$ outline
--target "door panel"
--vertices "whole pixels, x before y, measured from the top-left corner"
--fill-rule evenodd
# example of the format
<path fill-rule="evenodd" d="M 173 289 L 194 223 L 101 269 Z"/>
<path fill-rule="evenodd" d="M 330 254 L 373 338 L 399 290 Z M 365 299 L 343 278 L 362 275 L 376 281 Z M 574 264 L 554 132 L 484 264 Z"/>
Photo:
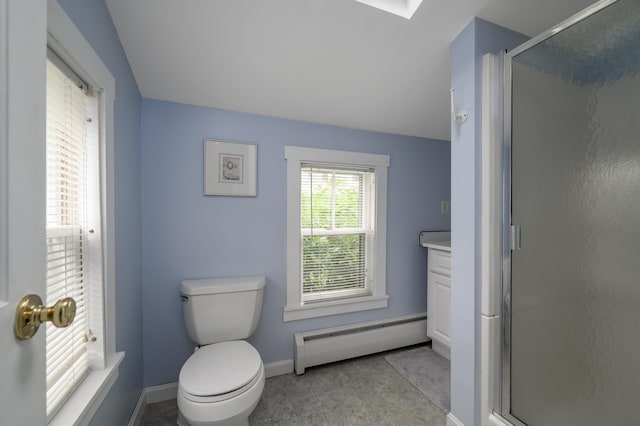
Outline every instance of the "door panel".
<path fill-rule="evenodd" d="M 8 0 L 0 2 L 0 9 L 8 26 L 0 39 L 0 50 L 7 50 L 7 72 L 0 71 L 0 78 L 5 79 L 8 94 L 0 99 L 6 109 L 6 127 L 1 128 L 6 141 L 6 149 L 0 160 L 7 178 L 6 191 L 0 203 L 0 217 L 7 225 L 7 236 L 2 242 L 6 251 L 6 270 L 1 271 L 6 280 L 0 283 L 4 288 L 0 303 L 0 411 L 3 424 L 21 426 L 46 425 L 45 409 L 44 332 L 42 328 L 32 340 L 18 341 L 13 334 L 16 304 L 27 292 L 44 296 L 45 270 L 44 220 L 45 214 L 45 108 L 46 2 L 41 0 L 36 1 Z"/>
<path fill-rule="evenodd" d="M 529 425 L 570 425 L 637 424 L 637 390 L 640 385 L 639 343 L 637 327 L 640 322 L 640 166 L 640 30 L 640 3 L 632 0 L 621 0 L 573 26 L 512 57 L 511 222 L 521 226 L 521 248 L 511 253 L 510 414 Z"/>
<path fill-rule="evenodd" d="M 437 279 L 433 279 L 434 287 L 434 294 L 436 301 L 436 305 L 435 332 L 442 342 L 449 346 L 450 346 L 450 328 L 451 316 L 450 307 L 451 303 L 450 286 L 442 285 Z M 444 278 L 444 280 L 451 280 L 448 278 Z"/>

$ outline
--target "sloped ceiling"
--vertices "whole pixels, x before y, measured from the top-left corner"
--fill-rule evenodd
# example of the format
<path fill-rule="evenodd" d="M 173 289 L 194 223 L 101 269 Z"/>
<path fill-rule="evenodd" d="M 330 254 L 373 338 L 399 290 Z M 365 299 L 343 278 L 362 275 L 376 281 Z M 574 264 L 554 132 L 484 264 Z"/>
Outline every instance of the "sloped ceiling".
<path fill-rule="evenodd" d="M 107 4 L 143 97 L 148 98 L 353 128 L 439 139 L 450 139 L 449 98 L 450 63 L 449 44 L 475 15 L 529 36 L 540 33 L 593 3 L 588 0 L 425 0 L 410 21 L 351 0 L 108 0 Z"/>

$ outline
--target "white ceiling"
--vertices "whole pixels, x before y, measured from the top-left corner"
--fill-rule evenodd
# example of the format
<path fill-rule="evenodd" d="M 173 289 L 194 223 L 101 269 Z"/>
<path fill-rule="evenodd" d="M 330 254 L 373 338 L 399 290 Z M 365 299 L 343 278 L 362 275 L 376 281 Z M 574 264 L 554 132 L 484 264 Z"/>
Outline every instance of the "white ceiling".
<path fill-rule="evenodd" d="M 591 4 L 594 0 L 425 0 L 410 21 L 351 0 L 107 0 L 107 4 L 143 97 L 148 98 L 353 128 L 440 139 L 450 139 L 449 98 L 450 73 L 449 44 L 475 16 L 532 36 L 538 34 Z"/>

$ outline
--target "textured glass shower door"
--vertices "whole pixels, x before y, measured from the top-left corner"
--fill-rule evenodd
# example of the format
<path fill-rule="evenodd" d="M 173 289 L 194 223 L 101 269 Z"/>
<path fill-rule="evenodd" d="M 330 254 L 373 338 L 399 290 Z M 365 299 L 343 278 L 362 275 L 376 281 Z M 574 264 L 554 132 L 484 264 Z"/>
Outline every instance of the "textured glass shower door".
<path fill-rule="evenodd" d="M 532 46 L 510 54 L 511 94 L 511 223 L 520 227 L 520 248 L 511 251 L 510 276 L 506 277 L 505 376 L 503 380 L 503 415 L 531 426 L 576 425 L 640 425 L 640 0 L 620 0 Z"/>

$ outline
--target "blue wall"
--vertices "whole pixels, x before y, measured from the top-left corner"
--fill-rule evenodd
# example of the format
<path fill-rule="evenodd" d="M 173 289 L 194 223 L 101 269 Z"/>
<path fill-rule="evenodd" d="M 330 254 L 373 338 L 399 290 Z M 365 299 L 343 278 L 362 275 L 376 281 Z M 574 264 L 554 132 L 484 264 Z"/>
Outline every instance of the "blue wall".
<path fill-rule="evenodd" d="M 114 112 L 115 138 L 115 201 L 116 307 L 116 350 L 126 352 L 117 381 L 92 421 L 92 425 L 112 425 L 127 424 L 142 389 L 142 324 L 141 261 L 140 170 L 140 144 L 141 96 L 107 9 L 103 0 L 88 1 L 84 0 L 58 0 L 60 4 L 116 79 L 116 96 Z"/>
<path fill-rule="evenodd" d="M 179 290 L 180 281 L 187 278 L 216 277 L 264 274 L 267 278 L 262 318 L 252 339 L 266 363 L 293 358 L 293 332 L 426 311 L 426 253 L 417 243 L 418 232 L 427 229 L 449 229 L 449 216 L 440 215 L 440 201 L 450 199 L 450 142 L 361 131 L 151 100 L 142 100 L 142 176 L 144 339 L 144 387 L 177 381 L 181 366 L 194 349 L 184 328 Z M 388 183 L 387 291 L 390 296 L 389 308 L 285 323 L 282 319 L 285 300 L 285 269 L 286 181 L 284 144 L 385 154 L 391 155 Z M 207 138 L 258 143 L 258 196 L 254 198 L 203 196 L 203 139 Z"/>
<path fill-rule="evenodd" d="M 455 88 L 456 104 L 459 110 L 465 109 L 469 114 L 467 122 L 461 125 L 452 124 L 452 168 L 451 173 L 452 219 L 452 295 L 451 400 L 451 413 L 466 426 L 480 425 L 480 320 L 481 272 L 480 267 L 481 223 L 481 102 L 482 56 L 487 53 L 495 53 L 512 48 L 526 41 L 527 37 L 483 20 L 475 18 L 451 44 L 451 87 Z"/>

